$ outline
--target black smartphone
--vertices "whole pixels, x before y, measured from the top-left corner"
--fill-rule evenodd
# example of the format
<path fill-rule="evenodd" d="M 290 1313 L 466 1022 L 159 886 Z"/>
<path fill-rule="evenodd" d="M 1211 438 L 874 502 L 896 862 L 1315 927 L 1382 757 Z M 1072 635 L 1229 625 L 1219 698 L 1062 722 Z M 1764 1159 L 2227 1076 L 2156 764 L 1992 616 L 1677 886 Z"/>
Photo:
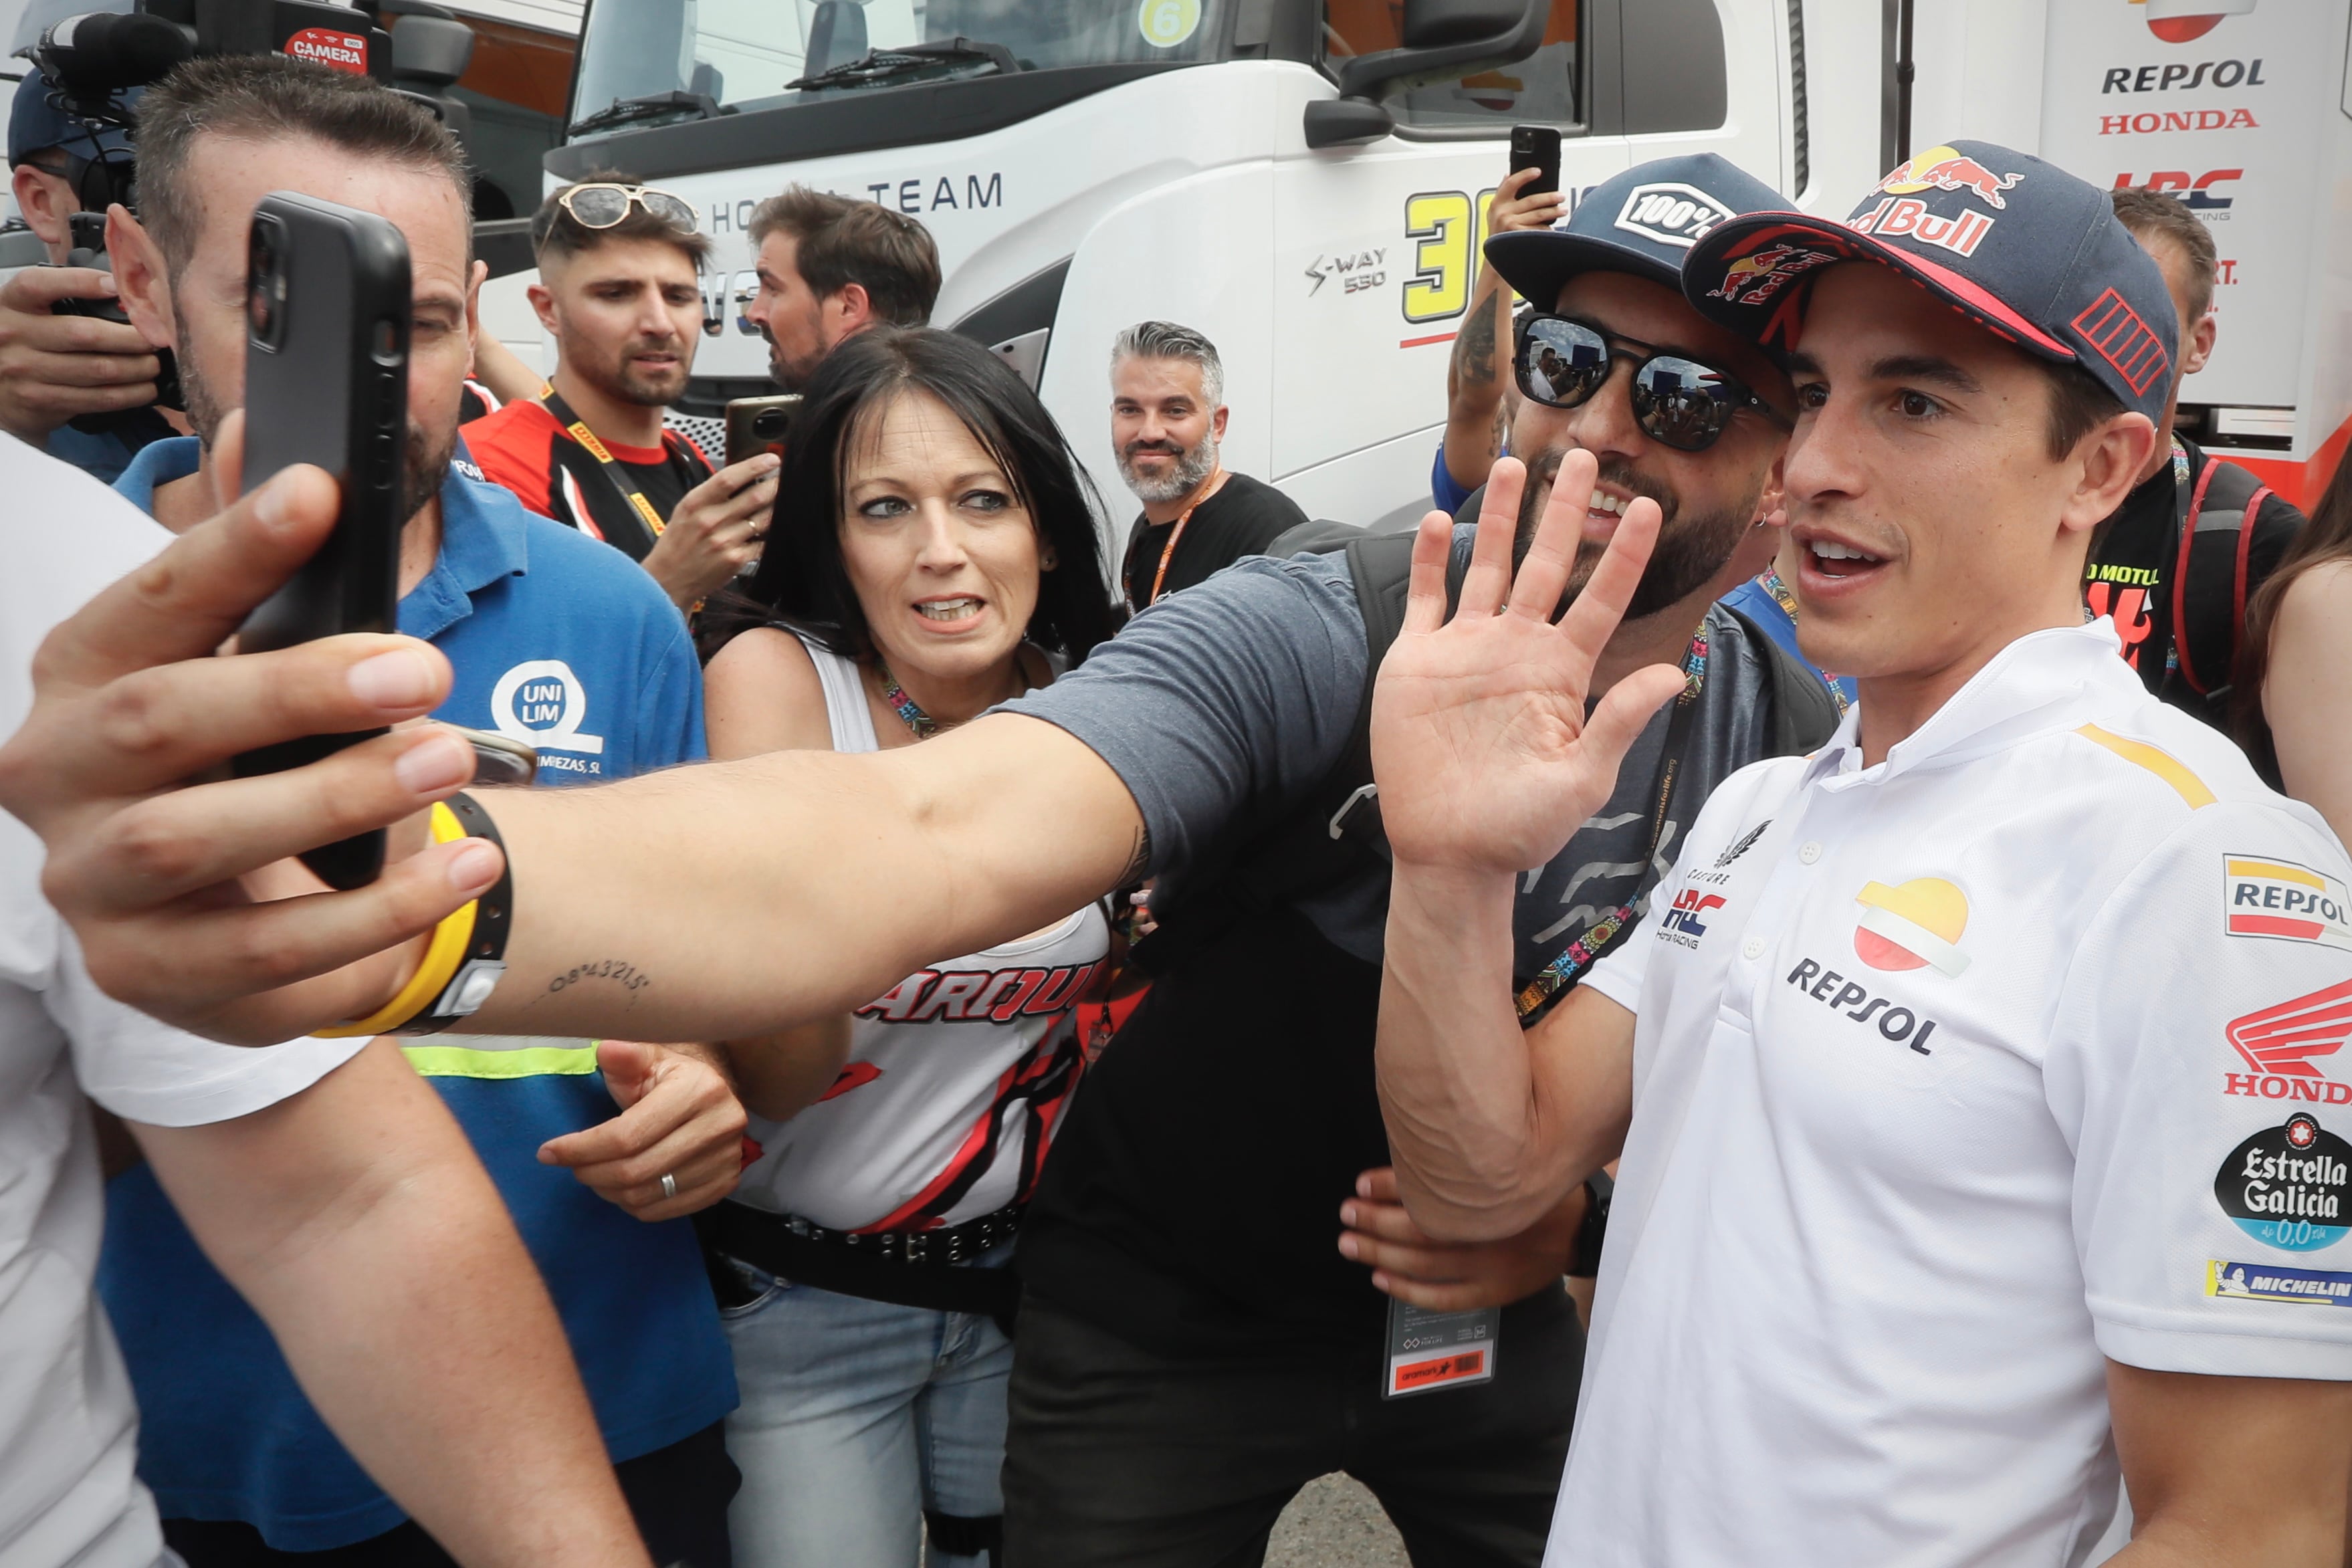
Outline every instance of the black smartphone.
<path fill-rule="evenodd" d="M 1534 166 L 1541 172 L 1517 193 L 1522 196 L 1557 191 L 1559 187 L 1561 132 L 1550 126 L 1523 124 L 1513 127 L 1510 138 L 1508 173 Z"/>
<path fill-rule="evenodd" d="M 248 492 L 290 464 L 312 463 L 335 476 L 341 487 L 341 512 L 332 535 L 295 576 L 247 616 L 237 635 L 240 652 L 266 652 L 331 635 L 394 631 L 399 541 L 403 523 L 411 283 L 407 246 L 396 227 L 378 215 L 281 191 L 263 198 L 249 229 L 243 486 Z M 303 862 L 332 887 L 347 890 L 371 883 L 383 867 L 384 833 L 375 830 L 302 854 Z M 239 756 L 236 771 L 247 776 L 302 766 L 382 733 L 382 728 L 286 742 Z"/>
<path fill-rule="evenodd" d="M 725 405 L 724 466 L 730 466 L 768 451 L 781 457 L 793 422 L 803 401 L 800 393 L 790 393 L 734 399 Z"/>

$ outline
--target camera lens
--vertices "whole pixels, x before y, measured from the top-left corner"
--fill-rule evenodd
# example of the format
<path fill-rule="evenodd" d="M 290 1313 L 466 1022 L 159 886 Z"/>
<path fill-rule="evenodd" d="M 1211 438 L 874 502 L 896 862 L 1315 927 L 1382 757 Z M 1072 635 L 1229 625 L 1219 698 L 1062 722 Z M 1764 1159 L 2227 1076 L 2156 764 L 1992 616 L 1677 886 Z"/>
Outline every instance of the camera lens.
<path fill-rule="evenodd" d="M 286 295 L 285 281 L 280 271 L 280 255 L 277 243 L 277 224 L 268 216 L 257 215 L 249 235 L 247 306 L 249 328 L 255 340 L 274 348 L 280 308 Z"/>
<path fill-rule="evenodd" d="M 759 412 L 754 417 L 751 427 L 754 437 L 764 442 L 781 441 L 786 434 L 789 423 L 789 416 L 785 410 L 769 409 Z"/>

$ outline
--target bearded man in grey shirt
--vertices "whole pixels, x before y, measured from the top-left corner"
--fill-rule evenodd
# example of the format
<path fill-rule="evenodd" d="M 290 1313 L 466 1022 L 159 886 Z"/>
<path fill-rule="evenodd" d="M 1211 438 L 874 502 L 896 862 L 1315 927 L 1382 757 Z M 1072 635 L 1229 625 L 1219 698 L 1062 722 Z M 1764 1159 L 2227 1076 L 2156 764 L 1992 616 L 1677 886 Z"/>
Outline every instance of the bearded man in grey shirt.
<path fill-rule="evenodd" d="M 1025 1287 L 1010 1398 L 1003 1557 L 1022 1564 L 1218 1565 L 1255 1562 L 1283 1504 L 1308 1479 L 1344 1469 L 1374 1489 L 1422 1563 L 1536 1564 L 1542 1554 L 1580 1371 L 1583 1339 L 1559 1282 L 1585 1207 L 1581 1192 L 1519 1238 L 1450 1248 L 1418 1236 L 1368 1176 L 1389 1163 L 1372 1068 L 1387 871 L 1376 858 L 1274 897 L 1226 896 L 1349 768 L 1368 681 L 1366 546 L 1341 555 L 1247 560 L 1151 609 L 1054 685 L 924 745 L 862 758 L 801 753 L 581 792 L 514 791 L 492 800 L 520 889 L 503 980 L 466 1030 L 719 1039 L 857 1005 L 927 961 L 1005 941 L 1135 875 L 1154 875 L 1178 954 L 1062 1115 L 1018 1244 Z M 1718 158 L 1646 164 L 1590 193 L 1565 230 L 1498 235 L 1488 259 L 1543 310 L 1523 328 L 1514 367 L 1527 398 L 1510 444 L 1534 459 L 1536 496 L 1520 508 L 1518 462 L 1497 465 L 1491 539 L 1546 505 L 1582 515 L 1580 585 L 1613 534 L 1639 551 L 1658 505 L 1654 556 L 1592 673 L 1591 735 L 1630 755 L 1616 798 L 1522 885 L 1513 981 L 1531 1022 L 1635 923 L 1654 877 L 1717 780 L 1762 756 L 1826 739 L 1835 710 L 1819 679 L 1713 601 L 1740 577 L 1734 550 L 1778 509 L 1777 477 L 1792 402 L 1788 381 L 1752 346 L 1693 312 L 1677 287 L 1683 252 L 1712 223 L 1780 201 Z M 9 805 L 52 841 L 53 889 L 105 981 L 149 1009 L 218 1030 L 310 1024 L 303 997 L 360 990 L 358 970 L 247 1005 L 224 999 L 266 985 L 146 889 L 114 891 L 107 859 L 80 846 L 112 831 L 115 773 L 174 778 L 158 749 L 119 760 L 68 695 L 54 695 L 9 758 Z M 1432 1305 L 1500 1308 L 1479 1382 L 1389 1401 L 1385 1291 Z M 220 841 L 278 854 L 364 826 L 279 803 L 266 832 L 231 833 L 247 780 L 172 794 L 168 838 L 147 808 L 149 851 L 211 867 Z M 259 744 L 273 724 L 216 672 L 180 664 L 168 672 L 209 727 Z M 624 954 L 646 983 L 622 990 L 556 981 L 587 954 Z M 429 709 L 352 698 L 304 710 L 347 731 Z M 330 935 L 285 929 L 277 975 L 331 968 Z M 991 1521 L 960 1521 L 959 1554 L 992 1549 Z M 119 608 L 100 606 L 60 635 L 101 637 Z M 1689 932 L 1707 918 L 1697 907 L 1650 915 Z M 186 774 L 226 755 L 188 737 Z M 334 647 L 255 656 L 306 668 Z M 144 647 L 172 614 L 142 605 Z M 346 751 L 337 777 L 348 779 L 375 763 Z M 340 894 L 354 910 L 392 894 Z"/>

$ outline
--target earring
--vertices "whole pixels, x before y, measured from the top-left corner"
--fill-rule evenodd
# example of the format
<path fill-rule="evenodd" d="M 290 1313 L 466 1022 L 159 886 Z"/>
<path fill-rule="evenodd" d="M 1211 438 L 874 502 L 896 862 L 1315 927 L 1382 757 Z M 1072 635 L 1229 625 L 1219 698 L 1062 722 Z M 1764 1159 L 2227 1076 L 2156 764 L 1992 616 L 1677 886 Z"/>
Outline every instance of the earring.
<path fill-rule="evenodd" d="M 1058 564 L 1057 553 L 1049 548 L 1040 554 L 1040 570 L 1049 571 L 1055 569 Z"/>

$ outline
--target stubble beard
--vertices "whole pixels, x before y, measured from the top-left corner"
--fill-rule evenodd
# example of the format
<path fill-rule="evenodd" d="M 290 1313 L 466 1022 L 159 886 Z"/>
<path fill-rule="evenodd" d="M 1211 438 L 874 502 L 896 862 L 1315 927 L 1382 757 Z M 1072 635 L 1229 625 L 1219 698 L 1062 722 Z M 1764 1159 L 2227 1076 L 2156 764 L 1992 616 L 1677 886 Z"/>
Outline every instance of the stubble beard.
<path fill-rule="evenodd" d="M 1207 434 L 1192 448 L 1181 452 L 1168 472 L 1156 478 L 1142 474 L 1134 466 L 1134 458 L 1141 450 L 1166 451 L 1164 445 L 1130 443 L 1117 453 L 1117 462 L 1122 479 L 1138 498 L 1150 505 L 1180 499 L 1192 492 L 1215 470 L 1220 448 L 1213 434 Z"/>
<path fill-rule="evenodd" d="M 1650 559 L 1623 615 L 1630 622 L 1652 616 L 1699 591 L 1723 569 L 1754 521 L 1757 504 L 1762 493 L 1763 476 L 1758 476 L 1747 497 L 1713 512 L 1685 514 L 1679 497 L 1667 486 L 1639 474 L 1621 459 L 1601 461 L 1595 484 L 1612 486 L 1655 501 L 1663 516 Z M 1522 495 L 1514 559 L 1524 559 L 1568 448 L 1546 448 L 1529 463 L 1529 475 L 1540 477 Z M 1580 538 L 1562 607 L 1580 593 L 1605 553 L 1606 546 Z"/>

